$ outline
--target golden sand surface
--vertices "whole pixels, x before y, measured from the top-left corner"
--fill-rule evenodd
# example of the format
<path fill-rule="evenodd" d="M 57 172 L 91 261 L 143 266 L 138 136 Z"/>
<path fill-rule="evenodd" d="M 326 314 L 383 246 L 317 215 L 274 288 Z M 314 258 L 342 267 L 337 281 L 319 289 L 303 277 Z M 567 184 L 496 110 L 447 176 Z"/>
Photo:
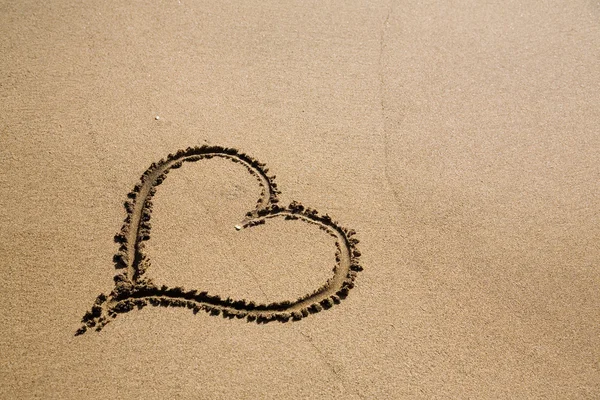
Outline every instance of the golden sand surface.
<path fill-rule="evenodd" d="M 187 0 L 118 2 L 0 1 L 0 146 L 0 399 L 440 399 L 587 399 L 600 398 L 600 5 L 596 0 L 529 2 L 524 1 L 204 2 Z"/>

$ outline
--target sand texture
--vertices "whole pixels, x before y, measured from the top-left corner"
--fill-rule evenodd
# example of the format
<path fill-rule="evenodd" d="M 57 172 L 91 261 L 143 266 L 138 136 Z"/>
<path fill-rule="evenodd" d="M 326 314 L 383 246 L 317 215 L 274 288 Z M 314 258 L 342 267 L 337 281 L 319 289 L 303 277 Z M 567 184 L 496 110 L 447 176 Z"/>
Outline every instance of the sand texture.
<path fill-rule="evenodd" d="M 186 0 L 82 3 L 61 0 L 0 2 L 0 299 L 0 399 L 596 399 L 600 392 L 600 3 L 590 0 L 535 2 L 516 1 L 360 2 L 203 2 Z"/>

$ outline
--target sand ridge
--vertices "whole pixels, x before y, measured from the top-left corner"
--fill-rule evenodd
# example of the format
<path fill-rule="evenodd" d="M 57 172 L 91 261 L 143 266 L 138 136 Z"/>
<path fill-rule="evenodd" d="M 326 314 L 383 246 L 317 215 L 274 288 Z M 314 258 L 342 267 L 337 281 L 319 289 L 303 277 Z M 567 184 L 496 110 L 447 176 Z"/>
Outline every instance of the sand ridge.
<path fill-rule="evenodd" d="M 357 248 L 358 241 L 354 230 L 343 228 L 328 215 L 324 215 L 295 201 L 286 207 L 279 206 L 279 192 L 274 176 L 269 176 L 265 165 L 236 149 L 205 145 L 181 150 L 151 165 L 142 175 L 140 181 L 128 195 L 124 205 L 127 214 L 121 230 L 114 238 L 120 247 L 113 258 L 118 274 L 114 277 L 115 287 L 108 295 L 100 294 L 96 299 L 91 309 L 82 318 L 82 326 L 74 335 L 80 335 L 92 328 L 99 331 L 119 314 L 142 308 L 148 305 L 157 306 L 185 307 L 196 313 L 202 310 L 212 315 L 221 315 L 225 318 L 235 318 L 262 323 L 273 321 L 286 322 L 290 320 L 296 320 L 332 307 L 346 297 L 362 267 L 359 263 L 360 252 Z M 236 300 L 213 295 L 205 291 L 189 290 L 179 287 L 158 286 L 143 275 L 150 266 L 149 258 L 145 253 L 145 241 L 150 240 L 152 201 L 157 187 L 163 182 L 170 170 L 182 167 L 184 162 L 195 162 L 214 157 L 220 157 L 242 165 L 252 175 L 256 178 L 261 188 L 261 194 L 254 209 L 247 212 L 240 224 L 235 227 L 238 231 L 265 223 L 269 219 L 282 217 L 287 220 L 299 220 L 317 226 L 336 239 L 336 264 L 333 269 L 333 276 L 319 288 L 295 300 L 285 300 L 262 305 L 245 299 Z"/>

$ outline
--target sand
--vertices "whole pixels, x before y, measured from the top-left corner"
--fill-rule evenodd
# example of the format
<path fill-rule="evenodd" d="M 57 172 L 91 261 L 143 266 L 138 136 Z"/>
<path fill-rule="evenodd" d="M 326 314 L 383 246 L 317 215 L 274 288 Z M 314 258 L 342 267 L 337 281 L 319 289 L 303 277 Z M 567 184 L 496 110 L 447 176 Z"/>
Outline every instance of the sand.
<path fill-rule="evenodd" d="M 600 83 L 600 5 L 597 1 L 549 2 L 196 2 L 182 0 L 155 3 L 3 2 L 0 6 L 0 276 L 2 283 L 0 314 L 0 399 L 194 398 L 213 399 L 298 398 L 523 398 L 590 399 L 600 397 Z"/>

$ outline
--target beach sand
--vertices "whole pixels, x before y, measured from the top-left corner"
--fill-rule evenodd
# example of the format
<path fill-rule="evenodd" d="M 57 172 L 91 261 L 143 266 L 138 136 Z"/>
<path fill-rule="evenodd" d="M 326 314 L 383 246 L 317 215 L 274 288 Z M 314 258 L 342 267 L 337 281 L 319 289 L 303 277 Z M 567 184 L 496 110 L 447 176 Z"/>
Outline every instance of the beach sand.
<path fill-rule="evenodd" d="M 60 0 L 48 2 L 21 1 L 0 3 L 0 274 L 0 399 L 93 399 L 269 399 L 600 398 L 600 9 L 598 1 L 548 2 L 212 2 L 177 1 L 85 4 Z M 165 166 L 208 149 L 220 153 L 215 157 Z M 153 162 L 155 176 L 135 189 Z M 151 210 L 151 233 L 142 218 L 145 209 Z M 241 152 L 261 165 L 236 159 Z M 114 239 L 125 224 L 126 231 L 117 244 Z M 160 187 L 155 179 L 168 171 Z"/>

